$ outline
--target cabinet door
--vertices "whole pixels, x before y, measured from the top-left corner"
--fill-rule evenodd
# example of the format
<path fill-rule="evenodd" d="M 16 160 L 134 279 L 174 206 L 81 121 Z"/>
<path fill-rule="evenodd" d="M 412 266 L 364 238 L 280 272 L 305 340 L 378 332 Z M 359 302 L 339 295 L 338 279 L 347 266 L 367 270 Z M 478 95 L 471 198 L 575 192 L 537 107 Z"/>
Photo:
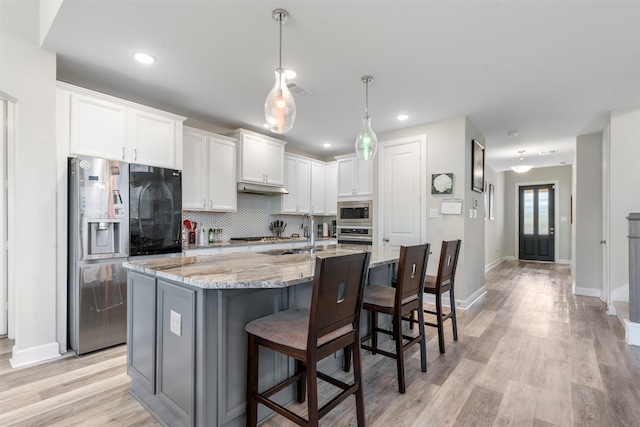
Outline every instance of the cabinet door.
<path fill-rule="evenodd" d="M 297 178 L 297 158 L 285 157 L 284 162 L 285 187 L 290 193 L 281 196 L 281 213 L 297 213 L 297 203 L 298 193 L 297 189 L 298 185 Z"/>
<path fill-rule="evenodd" d="M 325 185 L 325 165 L 320 163 L 312 162 L 311 165 L 311 201 L 310 212 L 316 214 L 322 214 L 326 213 L 325 203 L 326 199 L 325 192 L 326 192 Z"/>
<path fill-rule="evenodd" d="M 298 213 L 310 213 L 310 193 L 311 165 L 308 160 L 298 159 L 296 163 L 297 165 L 297 209 Z"/>
<path fill-rule="evenodd" d="M 337 163 L 333 162 L 335 163 L 327 164 L 325 170 L 326 178 L 325 183 L 326 181 L 325 190 L 326 198 L 325 215 L 337 215 L 337 180 L 338 170 Z"/>
<path fill-rule="evenodd" d="M 156 283 L 154 278 L 129 271 L 127 281 L 127 293 L 128 297 L 127 308 L 127 372 L 130 377 L 144 386 L 150 393 L 155 394 L 156 374 L 155 366 L 156 356 Z"/>
<path fill-rule="evenodd" d="M 338 185 L 337 190 L 338 192 L 337 197 L 347 197 L 355 195 L 354 175 L 355 173 L 355 159 L 340 159 L 337 164 L 338 170 Z"/>
<path fill-rule="evenodd" d="M 133 135 L 132 140 L 132 155 L 131 162 L 148 165 L 172 168 L 177 168 L 176 147 L 176 121 L 165 116 L 144 111 L 138 111 L 132 110 L 132 131 Z"/>
<path fill-rule="evenodd" d="M 266 179 L 265 168 L 265 154 L 264 142 L 263 140 L 252 135 L 243 134 L 241 144 L 241 163 L 240 168 L 239 181 L 249 182 L 264 183 Z"/>
<path fill-rule="evenodd" d="M 70 117 L 70 154 L 85 155 L 115 160 L 124 160 L 129 161 L 128 153 L 129 137 L 127 130 L 127 110 L 124 106 L 101 99 L 75 94 L 71 94 Z"/>
<path fill-rule="evenodd" d="M 233 212 L 237 211 L 236 160 L 236 145 L 232 142 L 216 138 L 212 136 L 209 139 L 208 172 L 208 209 L 218 211 L 224 211 Z"/>
<path fill-rule="evenodd" d="M 208 193 L 207 185 L 208 181 L 207 173 L 208 163 L 207 165 L 208 153 L 207 137 L 205 135 L 185 130 L 183 138 L 183 153 L 184 165 L 182 177 L 182 197 L 183 209 L 190 209 L 199 210 L 206 209 L 208 205 L 207 195 Z"/>
<path fill-rule="evenodd" d="M 355 183 L 356 195 L 361 196 L 366 196 L 373 195 L 373 161 L 369 160 L 369 161 L 355 159 L 355 164 L 356 164 L 354 177 Z"/>
<path fill-rule="evenodd" d="M 282 143 L 266 140 L 264 142 L 265 176 L 265 183 L 273 185 L 284 185 L 283 167 L 284 157 L 284 146 Z"/>

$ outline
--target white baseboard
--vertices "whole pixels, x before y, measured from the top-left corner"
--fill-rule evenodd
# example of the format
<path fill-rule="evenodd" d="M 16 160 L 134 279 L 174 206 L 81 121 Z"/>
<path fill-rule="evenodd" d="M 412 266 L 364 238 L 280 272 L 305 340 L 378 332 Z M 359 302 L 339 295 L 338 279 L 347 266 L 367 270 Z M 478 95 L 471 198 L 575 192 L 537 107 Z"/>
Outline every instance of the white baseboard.
<path fill-rule="evenodd" d="M 625 342 L 630 345 L 640 346 L 640 323 L 635 322 L 631 322 L 629 318 L 629 303 L 624 301 L 614 301 L 613 304 L 617 312 L 617 316 L 621 323 L 625 331 Z"/>
<path fill-rule="evenodd" d="M 575 281 L 573 283 L 573 291 L 574 295 L 593 297 L 601 298 L 602 292 L 602 290 L 593 288 L 577 287 Z"/>
<path fill-rule="evenodd" d="M 503 259 L 506 260 L 517 260 L 519 259 L 514 256 L 504 256 Z"/>
<path fill-rule="evenodd" d="M 33 364 L 49 360 L 60 357 L 59 346 L 58 342 L 54 342 L 24 349 L 18 349 L 14 346 L 12 350 L 12 357 L 10 360 L 11 367 L 15 368 Z"/>
<path fill-rule="evenodd" d="M 497 266 L 498 265 L 502 262 L 506 260 L 506 258 L 504 257 L 502 257 L 486 265 L 485 266 L 485 273 L 486 273 Z"/>
<path fill-rule="evenodd" d="M 571 264 L 571 260 L 565 259 L 557 259 L 559 260 L 554 261 L 559 264 L 564 264 L 569 265 Z"/>
<path fill-rule="evenodd" d="M 483 286 L 475 292 L 469 297 L 467 299 L 463 300 L 456 299 L 455 304 L 456 308 L 465 310 L 486 294 L 486 288 L 487 287 Z M 428 294 L 424 294 L 423 301 L 429 304 L 435 304 L 435 299 L 434 295 Z M 448 297 L 442 296 L 442 304 L 447 307 L 450 306 L 450 301 Z"/>

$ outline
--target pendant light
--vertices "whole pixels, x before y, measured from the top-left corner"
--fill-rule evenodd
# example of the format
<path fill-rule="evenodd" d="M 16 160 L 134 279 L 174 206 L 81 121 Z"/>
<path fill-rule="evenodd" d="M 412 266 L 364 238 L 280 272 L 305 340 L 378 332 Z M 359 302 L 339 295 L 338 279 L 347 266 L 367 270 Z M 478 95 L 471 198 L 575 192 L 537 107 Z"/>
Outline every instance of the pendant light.
<path fill-rule="evenodd" d="M 372 160 L 376 155 L 378 147 L 378 141 L 375 133 L 371 127 L 371 119 L 368 113 L 368 91 L 369 83 L 373 82 L 373 77 L 369 76 L 364 76 L 360 79 L 366 86 L 365 113 L 363 120 L 363 126 L 356 139 L 355 144 L 355 148 L 358 159 L 365 160 Z"/>
<path fill-rule="evenodd" d="M 287 85 L 285 71 L 282 67 L 282 25 L 288 20 L 289 14 L 285 9 L 275 9 L 272 13 L 273 19 L 279 23 L 279 64 L 275 71 L 275 84 L 267 96 L 264 107 L 266 121 L 271 131 L 280 134 L 286 133 L 292 129 L 295 120 L 296 112 L 296 108 L 295 101 Z"/>
<path fill-rule="evenodd" d="M 524 164 L 522 163 L 524 150 L 518 151 L 519 155 L 520 153 L 520 164 L 515 166 L 511 166 L 512 170 L 518 173 L 523 173 L 527 172 L 532 169 L 533 165 Z"/>

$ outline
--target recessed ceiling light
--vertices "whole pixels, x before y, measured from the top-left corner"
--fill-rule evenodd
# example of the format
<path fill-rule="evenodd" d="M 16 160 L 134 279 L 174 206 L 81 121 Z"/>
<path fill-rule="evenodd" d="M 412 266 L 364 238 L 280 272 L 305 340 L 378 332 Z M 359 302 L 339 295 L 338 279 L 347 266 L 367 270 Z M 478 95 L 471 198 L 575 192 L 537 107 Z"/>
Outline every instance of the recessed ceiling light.
<path fill-rule="evenodd" d="M 155 63 L 157 61 L 155 57 L 153 55 L 143 52 L 134 52 L 133 55 L 136 60 L 141 63 L 147 65 Z"/>
<path fill-rule="evenodd" d="M 397 116 L 397 119 L 403 121 L 408 119 L 410 117 L 406 114 L 401 114 Z"/>
<path fill-rule="evenodd" d="M 558 152 L 558 149 L 551 149 L 553 150 L 541 151 L 540 150 L 539 155 L 547 155 L 554 154 Z"/>
<path fill-rule="evenodd" d="M 289 69 L 288 69 L 286 70 L 285 71 L 285 76 L 287 80 L 293 79 L 297 76 L 297 72 L 293 70 Z"/>
<path fill-rule="evenodd" d="M 519 134 L 517 130 L 510 130 L 507 135 L 512 138 L 516 138 L 520 135 Z"/>
<path fill-rule="evenodd" d="M 331 144 L 329 143 L 325 143 L 324 142 L 323 147 L 327 148 L 331 147 Z"/>

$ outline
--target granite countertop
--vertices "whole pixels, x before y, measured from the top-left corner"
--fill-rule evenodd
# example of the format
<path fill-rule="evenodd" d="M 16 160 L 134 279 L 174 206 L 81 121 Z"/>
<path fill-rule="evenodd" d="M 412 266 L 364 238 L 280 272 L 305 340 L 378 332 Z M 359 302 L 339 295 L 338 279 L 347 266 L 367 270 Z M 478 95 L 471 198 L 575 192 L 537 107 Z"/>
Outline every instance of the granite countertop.
<path fill-rule="evenodd" d="M 317 245 L 317 251 L 314 256 L 308 253 L 290 254 L 274 254 L 263 252 L 250 252 L 182 257 L 176 258 L 163 258 L 140 261 L 125 262 L 123 266 L 130 270 L 205 289 L 240 289 L 263 288 L 282 288 L 311 281 L 314 275 L 316 258 L 348 254 L 368 250 L 372 252 L 370 268 L 398 262 L 399 248 L 360 246 L 338 244 L 336 245 Z"/>
<path fill-rule="evenodd" d="M 183 250 L 185 250 L 215 248 L 221 248 L 239 246 L 237 247 L 246 246 L 253 246 L 273 244 L 306 242 L 310 238 L 302 237 L 292 237 L 287 239 L 264 241 L 239 241 L 235 240 L 231 241 L 217 242 L 202 244 L 183 244 Z M 335 241 L 337 237 L 316 237 L 316 242 L 321 245 L 323 241 Z"/>

